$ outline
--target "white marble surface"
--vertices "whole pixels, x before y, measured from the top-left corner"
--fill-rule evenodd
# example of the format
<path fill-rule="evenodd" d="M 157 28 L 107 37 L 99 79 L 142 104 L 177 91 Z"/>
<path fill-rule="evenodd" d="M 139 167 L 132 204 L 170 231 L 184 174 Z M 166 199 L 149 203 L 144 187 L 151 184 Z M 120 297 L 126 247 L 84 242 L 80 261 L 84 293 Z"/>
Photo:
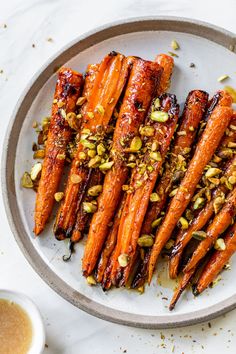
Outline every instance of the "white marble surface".
<path fill-rule="evenodd" d="M 195 2 L 184 0 L 118 0 L 102 0 L 98 1 L 86 0 L 14 0 L 6 1 L 0 0 L 0 148 L 2 152 L 3 141 L 10 115 L 22 91 L 34 73 L 60 48 L 74 38 L 92 28 L 114 20 L 142 15 L 174 15 L 194 18 L 207 21 L 219 25 L 236 33 L 236 24 L 235 17 L 236 5 L 235 0 L 226 0 L 222 2 L 200 0 Z M 129 328 L 109 323 L 92 317 L 74 307 L 61 298 L 46 285 L 30 267 L 19 250 L 8 225 L 1 196 L 0 199 L 1 234 L 0 239 L 0 266 L 1 272 L 0 287 L 18 290 L 26 293 L 35 301 L 42 313 L 45 322 L 48 346 L 45 350 L 45 354 L 78 354 L 143 353 L 148 354 L 173 352 L 178 354 L 201 353 L 214 354 L 224 350 L 224 353 L 235 354 L 236 336 L 236 324 L 235 320 L 236 310 L 211 322 L 211 329 L 207 323 L 179 329 L 156 331 Z M 52 37 L 52 41 L 47 40 Z"/>

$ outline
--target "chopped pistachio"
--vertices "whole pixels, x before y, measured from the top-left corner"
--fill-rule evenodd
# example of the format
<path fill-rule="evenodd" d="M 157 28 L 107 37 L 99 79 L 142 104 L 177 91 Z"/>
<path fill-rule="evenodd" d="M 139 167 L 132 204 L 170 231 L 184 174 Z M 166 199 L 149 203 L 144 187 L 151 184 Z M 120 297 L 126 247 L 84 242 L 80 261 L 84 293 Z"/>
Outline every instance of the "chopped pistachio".
<path fill-rule="evenodd" d="M 144 286 L 141 286 L 137 288 L 137 291 L 141 294 L 143 294 L 145 289 L 144 290 Z"/>
<path fill-rule="evenodd" d="M 103 106 L 99 104 L 96 108 L 98 112 L 102 115 L 104 115 L 105 111 Z"/>
<path fill-rule="evenodd" d="M 152 227 L 153 228 L 154 228 L 160 225 L 161 221 L 162 221 L 162 217 L 159 218 L 153 221 L 151 225 Z"/>
<path fill-rule="evenodd" d="M 147 169 L 150 173 L 151 172 L 154 170 L 154 167 L 150 165 L 148 167 L 147 165 Z"/>
<path fill-rule="evenodd" d="M 82 106 L 87 100 L 87 98 L 85 97 L 79 97 L 76 103 L 77 106 Z"/>
<path fill-rule="evenodd" d="M 65 102 L 61 101 L 60 100 L 57 104 L 58 107 L 60 108 L 64 106 L 65 104 Z"/>
<path fill-rule="evenodd" d="M 150 154 L 150 158 L 158 162 L 162 161 L 162 158 L 160 152 L 154 151 L 156 152 L 151 151 Z"/>
<path fill-rule="evenodd" d="M 169 250 L 173 247 L 175 242 L 174 241 L 173 239 L 169 239 L 165 245 L 165 247 L 168 251 Z"/>
<path fill-rule="evenodd" d="M 185 215 L 188 221 L 191 221 L 194 217 L 194 215 L 190 209 L 186 209 Z"/>
<path fill-rule="evenodd" d="M 220 275 L 214 280 L 213 281 L 210 285 L 211 288 L 215 287 L 219 282 L 222 278 Z"/>
<path fill-rule="evenodd" d="M 129 261 L 129 256 L 126 254 L 120 254 L 118 257 L 118 261 L 120 266 L 122 267 L 126 267 L 128 265 Z"/>
<path fill-rule="evenodd" d="M 150 201 L 152 202 L 156 202 L 160 201 L 160 196 L 156 193 L 152 193 L 150 196 Z"/>
<path fill-rule="evenodd" d="M 37 121 L 33 121 L 32 127 L 35 129 L 38 127 L 38 122 Z"/>
<path fill-rule="evenodd" d="M 217 80 L 219 82 L 221 82 L 229 78 L 229 75 L 224 75 L 220 76 Z"/>
<path fill-rule="evenodd" d="M 60 109 L 60 113 L 62 117 L 62 118 L 66 119 L 66 113 L 64 109 Z"/>
<path fill-rule="evenodd" d="M 179 220 L 180 225 L 181 223 L 181 228 L 183 229 L 187 229 L 188 227 L 188 221 L 183 217 L 182 216 Z"/>
<path fill-rule="evenodd" d="M 211 183 L 215 185 L 219 185 L 220 181 L 220 179 L 219 178 L 211 177 L 212 178 L 208 178 L 208 179 Z"/>
<path fill-rule="evenodd" d="M 85 152 L 82 151 L 79 153 L 79 157 L 81 160 L 85 160 L 86 158 L 86 156 Z"/>
<path fill-rule="evenodd" d="M 21 186 L 25 188 L 33 188 L 34 186 L 34 185 L 29 173 L 28 172 L 24 172 L 24 173 L 21 179 Z"/>
<path fill-rule="evenodd" d="M 169 118 L 169 117 L 167 112 L 159 111 L 153 111 L 150 116 L 151 120 L 158 122 L 166 122 Z"/>
<path fill-rule="evenodd" d="M 92 286 L 95 285 L 96 285 L 96 281 L 94 277 L 92 276 L 94 275 L 91 275 L 86 278 L 88 284 Z"/>
<path fill-rule="evenodd" d="M 153 152 L 157 150 L 158 148 L 158 142 L 156 141 L 154 141 L 151 146 L 151 151 L 153 151 Z"/>
<path fill-rule="evenodd" d="M 155 131 L 154 127 L 150 126 L 143 126 L 145 127 L 141 127 L 140 130 L 139 129 L 141 135 L 148 136 L 153 136 Z"/>
<path fill-rule="evenodd" d="M 186 131 L 180 131 L 176 133 L 178 134 L 176 135 L 181 136 L 186 136 L 187 135 Z"/>
<path fill-rule="evenodd" d="M 218 155 L 223 159 L 227 159 L 232 157 L 233 156 L 233 152 L 232 149 L 228 148 L 225 148 L 221 149 L 218 153 Z"/>
<path fill-rule="evenodd" d="M 158 98 L 156 98 L 154 102 L 154 107 L 157 109 L 161 107 L 160 99 Z"/>
<path fill-rule="evenodd" d="M 130 146 L 130 151 L 132 152 L 136 152 L 140 150 L 142 146 L 142 139 L 141 141 L 140 137 L 136 136 L 132 139 Z"/>
<path fill-rule="evenodd" d="M 129 189 L 129 185 L 122 185 L 122 190 L 124 191 L 128 191 Z"/>
<path fill-rule="evenodd" d="M 89 149 L 87 153 L 88 155 L 88 156 L 92 158 L 96 156 L 96 150 L 92 149 L 90 151 Z"/>
<path fill-rule="evenodd" d="M 99 195 L 102 191 L 102 187 L 103 189 L 102 185 L 96 185 L 91 187 L 87 190 L 89 191 L 87 192 L 89 196 L 91 196 L 95 197 Z"/>
<path fill-rule="evenodd" d="M 234 142 L 229 142 L 228 145 L 229 148 L 236 148 L 236 143 Z"/>
<path fill-rule="evenodd" d="M 66 115 L 66 120 L 68 123 L 71 129 L 72 128 L 74 130 L 78 130 L 78 121 L 75 113 L 73 112 L 71 112 Z"/>
<path fill-rule="evenodd" d="M 93 119 L 94 117 L 94 113 L 92 112 L 88 112 L 87 114 L 90 119 Z"/>
<path fill-rule="evenodd" d="M 144 234 L 139 237 L 137 242 L 140 247 L 151 247 L 153 245 L 154 241 L 152 236 L 150 235 Z"/>
<path fill-rule="evenodd" d="M 86 140 L 82 140 L 80 141 L 82 145 L 86 148 L 91 149 L 95 149 L 96 148 L 95 144 L 90 142 Z"/>
<path fill-rule="evenodd" d="M 216 163 L 218 163 L 222 161 L 222 158 L 218 157 L 220 156 L 214 155 L 213 157 L 213 161 Z"/>
<path fill-rule="evenodd" d="M 204 203 L 205 203 L 205 199 L 201 197 L 198 197 L 195 201 L 193 207 L 194 210 L 196 210 L 202 207 L 203 207 Z"/>
<path fill-rule="evenodd" d="M 77 119 L 81 119 L 82 118 L 82 114 L 77 114 L 76 117 Z"/>
<path fill-rule="evenodd" d="M 90 168 L 94 168 L 98 167 L 101 162 L 101 157 L 97 155 L 95 157 L 91 158 L 91 159 L 88 164 L 89 169 Z"/>
<path fill-rule="evenodd" d="M 215 176 L 221 173 L 222 172 L 221 169 L 212 167 L 210 168 L 209 168 L 205 174 L 206 179 L 207 178 L 210 178 Z"/>
<path fill-rule="evenodd" d="M 192 233 L 192 237 L 200 241 L 204 240 L 205 239 L 207 235 L 206 232 L 202 231 L 193 231 Z"/>
<path fill-rule="evenodd" d="M 33 158 L 36 159 L 43 159 L 45 156 L 45 150 L 40 149 L 40 150 L 35 151 L 33 155 Z"/>
<path fill-rule="evenodd" d="M 215 243 L 214 246 L 215 249 L 219 251 L 224 251 L 226 248 L 226 246 L 223 238 L 218 238 Z"/>
<path fill-rule="evenodd" d="M 81 133 L 83 134 L 87 134 L 88 136 L 91 132 L 90 129 L 86 128 L 85 128 L 83 129 L 82 129 Z"/>
<path fill-rule="evenodd" d="M 233 176 L 233 175 L 228 178 L 229 183 L 233 185 L 236 184 L 236 176 Z"/>
<path fill-rule="evenodd" d="M 70 179 L 73 184 L 77 184 L 81 182 L 82 179 L 81 176 L 80 176 L 76 174 L 72 174 L 70 178 Z"/>
<path fill-rule="evenodd" d="M 127 167 L 133 168 L 137 165 L 133 162 L 126 164 Z"/>
<path fill-rule="evenodd" d="M 176 40 L 172 40 L 171 42 L 171 46 L 173 50 L 178 50 L 179 49 L 179 45 L 177 41 Z"/>
<path fill-rule="evenodd" d="M 97 206 L 95 205 L 91 202 L 83 202 L 83 204 L 82 204 L 84 212 L 89 213 L 95 213 L 97 209 Z"/>
<path fill-rule="evenodd" d="M 35 164 L 32 168 L 30 174 L 30 176 L 32 180 L 33 181 L 37 180 L 37 179 L 39 176 L 41 172 L 42 168 L 42 164 L 38 162 L 38 163 Z"/>
<path fill-rule="evenodd" d="M 232 184 L 230 183 L 228 179 L 225 180 L 225 187 L 226 185 L 227 189 L 232 190 L 233 188 Z"/>
<path fill-rule="evenodd" d="M 56 158 L 60 160 L 65 160 L 66 156 L 64 153 L 59 153 Z"/>
<path fill-rule="evenodd" d="M 177 58 L 179 57 L 177 54 L 170 51 L 168 51 L 168 54 L 174 57 L 178 57 Z"/>
<path fill-rule="evenodd" d="M 105 171 L 111 169 L 112 165 L 113 167 L 114 162 L 112 161 L 108 162 L 106 162 L 100 165 L 99 168 L 101 171 Z"/>
<path fill-rule="evenodd" d="M 189 131 L 194 131 L 195 130 L 193 126 L 190 126 L 189 129 Z"/>
<path fill-rule="evenodd" d="M 98 143 L 97 150 L 98 155 L 102 156 L 106 151 L 105 147 L 101 142 L 99 145 Z"/>
<path fill-rule="evenodd" d="M 59 202 L 63 199 L 64 195 L 64 193 L 62 192 L 56 192 L 54 195 L 54 199 L 58 202 Z"/>
<path fill-rule="evenodd" d="M 178 190 L 178 188 L 173 189 L 169 194 L 169 197 L 171 197 L 175 196 Z"/>

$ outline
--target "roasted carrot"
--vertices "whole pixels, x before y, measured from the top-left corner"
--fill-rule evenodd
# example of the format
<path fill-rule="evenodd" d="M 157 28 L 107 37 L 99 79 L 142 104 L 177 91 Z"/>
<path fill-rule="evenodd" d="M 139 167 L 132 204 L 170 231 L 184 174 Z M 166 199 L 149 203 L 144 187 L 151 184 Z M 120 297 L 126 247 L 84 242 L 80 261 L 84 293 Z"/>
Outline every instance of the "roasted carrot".
<path fill-rule="evenodd" d="M 189 226 L 187 230 L 180 230 L 177 235 L 175 245 L 173 249 L 170 257 L 169 270 L 169 274 L 170 278 L 176 278 L 177 276 L 180 260 L 183 252 L 186 246 L 191 239 L 194 231 L 198 231 L 202 229 L 207 223 L 210 219 L 214 213 L 215 206 L 222 194 L 224 195 L 229 191 L 225 184 L 220 184 L 214 191 L 212 200 L 207 203 L 204 208 L 200 210 L 199 214 L 193 219 Z M 228 163 L 225 172 L 223 176 L 226 181 L 235 174 L 236 170 L 236 157 L 233 157 Z"/>
<path fill-rule="evenodd" d="M 148 280 L 150 284 L 156 262 L 158 257 L 163 247 L 170 237 L 177 223 L 191 199 L 194 193 L 196 186 L 200 179 L 205 166 L 211 159 L 230 121 L 233 112 L 231 107 L 216 107 L 208 120 L 206 127 L 197 146 L 193 157 L 177 192 L 171 201 L 163 222 L 157 233 L 155 242 L 152 249 L 149 265 L 148 274 Z"/>
<path fill-rule="evenodd" d="M 171 300 L 171 302 L 169 306 L 169 310 L 172 311 L 174 308 L 181 295 L 188 285 L 195 272 L 195 268 L 194 268 L 189 272 L 184 274 L 178 285 L 178 286 L 174 292 L 174 294 Z"/>
<path fill-rule="evenodd" d="M 230 224 L 231 224 L 232 220 L 236 213 L 236 188 L 234 188 L 230 194 L 229 194 L 223 207 L 220 211 L 215 217 L 212 222 L 208 227 L 206 233 L 206 238 L 200 242 L 198 246 L 194 252 L 191 258 L 184 269 L 184 272 L 187 272 L 197 265 L 199 261 L 203 258 L 213 245 L 221 233 L 225 231 Z"/>
<path fill-rule="evenodd" d="M 96 282 L 101 283 L 103 279 L 104 273 L 108 263 L 108 261 L 115 247 L 116 243 L 117 235 L 120 221 L 121 215 L 125 200 L 125 196 L 123 196 L 120 203 L 119 207 L 115 216 L 114 221 L 111 227 L 109 232 L 103 249 L 99 259 L 98 265 L 96 271 Z"/>
<path fill-rule="evenodd" d="M 70 237 L 71 242 L 75 243 L 79 241 L 83 236 L 83 233 L 86 227 L 86 226 L 91 218 L 91 214 L 86 212 L 85 211 L 83 207 L 83 203 L 88 203 L 94 200 L 95 200 L 95 198 L 94 194 L 96 195 L 97 194 L 95 188 L 100 189 L 101 186 L 102 188 L 103 175 L 101 171 L 97 168 L 92 172 L 90 180 L 89 180 L 87 188 L 78 212 L 76 218 L 75 226 L 74 226 L 71 238 Z M 92 193 L 93 189 L 96 192 Z"/>
<path fill-rule="evenodd" d="M 156 56 L 155 60 L 163 69 L 163 71 L 158 89 L 157 90 L 156 96 L 159 96 L 166 92 L 169 88 L 170 86 L 170 82 L 174 65 L 174 61 L 173 57 L 170 56 L 165 54 L 160 54 Z"/>
<path fill-rule="evenodd" d="M 125 84 L 129 74 L 130 67 L 132 63 L 132 58 L 126 58 L 120 54 L 113 52 L 104 58 L 99 67 L 90 97 L 82 118 L 82 133 L 85 132 L 85 137 L 83 136 L 78 144 L 77 151 L 72 163 L 66 186 L 64 199 L 57 214 L 56 222 L 54 226 L 54 232 L 56 236 L 62 235 L 65 237 L 70 237 L 72 232 L 78 210 L 89 179 L 89 165 L 90 160 L 88 154 L 88 150 L 100 143 L 103 138 L 106 131 L 114 109 L 117 103 Z M 96 142 L 90 140 L 96 138 Z"/>
<path fill-rule="evenodd" d="M 208 262 L 204 268 L 202 273 L 196 284 L 193 288 L 194 295 L 197 295 L 203 292 L 214 280 L 223 268 L 224 266 L 229 260 L 236 250 L 236 222 L 226 233 L 226 235 L 224 238 L 225 250 L 219 251 L 215 251 Z"/>
<path fill-rule="evenodd" d="M 132 141 L 137 135 L 139 127 L 144 120 L 159 81 L 163 69 L 156 63 L 140 59 L 136 59 L 133 65 L 117 121 L 113 138 L 113 144 L 111 152 L 111 156 L 113 164 L 112 168 L 106 173 L 102 192 L 98 199 L 98 210 L 93 216 L 85 249 L 82 265 L 84 275 L 87 276 L 92 272 L 97 262 L 98 257 L 107 236 L 108 228 L 108 224 L 111 222 L 121 195 L 122 187 L 126 180 L 128 175 L 128 168 L 125 161 L 127 148 L 131 145 Z"/>
<path fill-rule="evenodd" d="M 39 235 L 43 230 L 51 214 L 54 202 L 54 195 L 57 191 L 61 178 L 65 160 L 66 148 L 71 138 L 72 130 L 64 116 L 76 109 L 76 102 L 81 93 L 83 83 L 83 79 L 82 75 L 68 68 L 61 68 L 58 74 L 58 78 L 55 91 L 52 109 L 52 115 L 49 128 L 48 138 L 46 144 L 46 150 L 42 170 L 41 177 L 36 197 L 35 214 L 35 224 L 34 231 L 36 235 Z"/>
<path fill-rule="evenodd" d="M 190 151 L 194 141 L 199 123 L 203 117 L 205 109 L 207 104 L 208 94 L 203 91 L 196 90 L 190 92 L 186 100 L 183 114 L 181 119 L 181 123 L 178 129 L 171 153 L 170 162 L 167 162 L 163 175 L 155 190 L 160 197 L 159 201 L 149 204 L 149 208 L 145 217 L 141 233 L 148 234 L 152 232 L 152 224 L 155 219 L 158 218 L 166 203 L 167 197 L 171 190 L 177 170 L 179 173 L 177 164 L 178 162 L 178 155 L 183 156 L 184 161 L 188 160 Z"/>
<path fill-rule="evenodd" d="M 125 203 L 124 210 L 122 213 L 119 229 L 115 254 L 115 262 L 111 273 L 112 283 L 117 284 L 118 278 L 121 286 L 126 284 L 129 276 L 131 263 L 136 251 L 138 238 L 140 234 L 143 220 L 149 203 L 151 194 L 157 179 L 174 133 L 178 118 L 179 108 L 175 95 L 164 94 L 154 100 L 149 119 L 146 120 L 146 125 L 140 130 L 142 135 L 142 129 L 144 129 L 143 145 L 149 148 L 139 162 L 136 168 L 132 172 L 131 181 Z M 125 255 L 127 262 L 126 266 L 119 265 L 119 255 Z M 165 114 L 165 121 L 158 120 L 158 114 Z M 148 135 L 144 136 L 147 129 Z M 156 102 L 158 102 L 158 106 L 156 109 Z M 155 194 L 154 196 L 158 198 L 159 196 Z"/>

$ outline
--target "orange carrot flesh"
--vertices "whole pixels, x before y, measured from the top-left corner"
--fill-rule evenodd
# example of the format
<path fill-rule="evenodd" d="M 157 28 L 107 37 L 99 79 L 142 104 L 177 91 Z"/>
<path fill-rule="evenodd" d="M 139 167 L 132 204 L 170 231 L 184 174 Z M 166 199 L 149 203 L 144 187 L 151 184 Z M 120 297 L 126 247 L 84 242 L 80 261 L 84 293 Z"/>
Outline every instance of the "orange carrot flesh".
<path fill-rule="evenodd" d="M 186 100 L 185 104 L 185 108 L 182 117 L 180 125 L 177 131 L 177 134 L 174 143 L 170 164 L 166 169 L 160 181 L 157 186 L 156 191 L 160 197 L 159 201 L 152 203 L 150 203 L 149 208 L 146 214 L 144 223 L 142 229 L 142 234 L 148 234 L 152 232 L 152 223 L 159 215 L 166 203 L 167 198 L 169 193 L 170 193 L 173 182 L 172 183 L 178 159 L 177 158 L 179 154 L 185 156 L 185 159 L 189 155 L 184 152 L 189 150 L 192 146 L 196 135 L 198 126 L 202 118 L 207 104 L 208 94 L 203 91 L 196 90 L 190 92 Z M 179 132 L 186 132 L 186 135 L 178 135 Z"/>
<path fill-rule="evenodd" d="M 92 134 L 99 135 L 101 140 L 111 118 L 114 109 L 117 103 L 128 77 L 130 68 L 132 62 L 130 58 L 126 58 L 122 55 L 112 53 L 104 58 L 100 66 L 96 76 L 91 95 L 82 118 L 83 122 L 82 127 L 82 132 L 86 129 Z M 72 163 L 66 186 L 64 199 L 57 214 L 56 222 L 54 226 L 54 232 L 56 236 L 61 234 L 67 237 L 71 236 L 79 207 L 84 192 L 89 179 L 89 169 L 87 165 L 89 161 L 87 154 L 89 149 L 85 144 L 82 138 L 78 144 L 77 151 Z M 81 159 L 81 153 L 85 153 L 87 160 Z M 78 181 L 76 184 L 72 181 Z"/>
<path fill-rule="evenodd" d="M 51 214 L 54 202 L 54 195 L 57 191 L 62 176 L 65 159 L 66 149 L 67 145 L 71 139 L 72 131 L 64 117 L 63 118 L 61 105 L 65 114 L 75 111 L 76 106 L 76 102 L 81 93 L 83 83 L 83 79 L 82 75 L 70 69 L 65 68 L 61 68 L 58 74 L 58 78 L 55 91 L 54 102 L 52 108 L 52 115 L 49 128 L 48 138 L 46 144 L 45 158 L 43 163 L 41 177 L 36 197 L 35 214 L 35 224 L 34 231 L 36 235 L 39 235 L 43 230 Z"/>
<path fill-rule="evenodd" d="M 170 237 L 177 223 L 191 199 L 194 193 L 196 186 L 200 179 L 206 165 L 212 157 L 230 121 L 233 112 L 231 107 L 216 107 L 209 118 L 205 129 L 197 146 L 193 157 L 177 192 L 170 204 L 164 220 L 156 236 L 156 239 L 152 249 L 149 265 L 148 276 L 148 280 L 150 284 L 156 262 L 158 257 L 162 249 Z"/>
<path fill-rule="evenodd" d="M 102 192 L 98 199 L 98 210 L 93 216 L 85 249 L 82 265 L 84 275 L 87 276 L 92 272 L 97 262 L 98 257 L 107 236 L 108 228 L 108 224 L 111 222 L 121 195 L 122 187 L 128 176 L 128 168 L 125 162 L 125 150 L 130 144 L 133 137 L 136 136 L 140 125 L 144 120 L 157 86 L 162 70 L 160 66 L 154 62 L 145 61 L 137 58 L 133 65 L 117 121 L 113 139 L 113 144 L 111 154 L 114 163 L 111 169 L 106 173 Z"/>
<path fill-rule="evenodd" d="M 206 265 L 197 283 L 194 288 L 194 295 L 197 295 L 201 293 L 210 285 L 220 272 L 224 266 L 229 260 L 236 250 L 236 222 L 229 230 L 226 234 L 224 241 L 226 246 L 225 250 L 219 251 L 215 251 Z"/>
<path fill-rule="evenodd" d="M 222 192 L 227 194 L 228 188 L 224 185 L 220 185 L 214 192 L 213 199 L 206 204 L 206 205 L 193 220 L 189 226 L 188 230 L 180 230 L 176 238 L 176 242 L 170 257 L 169 268 L 169 274 L 170 278 L 177 278 L 178 269 L 181 257 L 184 250 L 190 240 L 191 240 L 193 232 L 201 230 L 207 223 L 210 219 L 214 213 L 214 202 L 216 198 L 220 196 Z M 229 162 L 225 172 L 224 176 L 227 180 L 231 176 L 236 172 L 236 157 L 233 157 Z"/>
<path fill-rule="evenodd" d="M 105 245 L 101 254 L 96 271 L 96 280 L 99 284 L 103 281 L 104 273 L 111 255 L 115 247 L 116 243 L 118 230 L 120 222 L 120 219 L 125 200 L 125 196 L 123 196 L 121 200 L 120 205 L 117 212 L 115 216 L 114 222 L 109 232 L 108 236 L 106 240 Z"/>
<path fill-rule="evenodd" d="M 221 233 L 224 232 L 227 227 L 231 224 L 232 220 L 236 213 L 236 187 L 229 195 L 223 207 L 220 211 L 215 217 L 212 222 L 209 226 L 206 233 L 206 238 L 202 241 L 201 241 L 184 269 L 184 272 L 187 272 L 197 265 L 199 261 L 203 258 L 213 245 Z"/>
<path fill-rule="evenodd" d="M 151 194 L 158 176 L 175 130 L 176 124 L 178 119 L 179 109 L 174 95 L 164 94 L 159 98 L 160 102 L 160 106 L 159 111 L 168 113 L 168 120 L 165 122 L 155 122 L 150 118 L 148 121 L 149 127 L 153 127 L 155 131 L 153 136 L 145 139 L 145 145 L 151 147 L 153 143 L 158 143 L 159 147 L 156 149 L 160 157 L 157 161 L 152 158 L 153 153 L 150 149 L 146 152 L 140 162 L 146 166 L 145 172 L 143 173 L 142 168 L 138 167 L 133 170 L 130 186 L 132 193 L 127 194 L 127 196 L 124 208 L 124 213 L 122 213 L 121 221 L 118 233 L 118 241 L 116 246 L 115 259 L 116 259 L 112 273 L 112 282 L 114 283 L 117 276 L 120 280 L 122 286 L 128 281 L 130 270 L 130 265 L 135 254 L 137 245 L 137 241 L 140 234 L 142 223 L 147 209 Z M 120 268 L 118 261 L 119 254 L 124 254 L 128 256 L 129 260 L 129 264 L 124 268 Z M 151 112 L 150 117 L 152 117 L 153 112 Z M 149 166 L 152 169 L 149 171 Z"/>
<path fill-rule="evenodd" d="M 165 54 L 160 54 L 156 56 L 155 60 L 163 69 L 163 71 L 158 89 L 156 95 L 157 96 L 159 96 L 166 92 L 167 92 L 168 88 L 169 90 L 170 82 L 174 66 L 174 61 L 173 57 L 170 56 Z"/>

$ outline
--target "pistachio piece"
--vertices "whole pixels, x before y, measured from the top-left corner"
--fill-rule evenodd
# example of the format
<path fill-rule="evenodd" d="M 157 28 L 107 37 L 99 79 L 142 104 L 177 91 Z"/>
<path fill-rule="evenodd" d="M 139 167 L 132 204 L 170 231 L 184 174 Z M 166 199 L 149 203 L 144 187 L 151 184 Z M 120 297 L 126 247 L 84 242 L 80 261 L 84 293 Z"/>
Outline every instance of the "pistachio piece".
<path fill-rule="evenodd" d="M 66 159 L 66 155 L 63 153 L 59 154 L 61 153 L 59 153 L 56 158 L 60 160 L 65 160 Z"/>
<path fill-rule="evenodd" d="M 85 97 L 79 97 L 76 103 L 77 106 L 82 106 L 87 100 L 87 98 Z"/>
<path fill-rule="evenodd" d="M 183 217 L 182 216 L 179 220 L 180 225 L 181 223 L 181 228 L 183 229 L 187 229 L 189 224 L 188 225 L 188 221 Z"/>
<path fill-rule="evenodd" d="M 63 199 L 64 195 L 64 193 L 62 192 L 56 192 L 54 195 L 54 199 L 58 202 L 59 202 Z"/>
<path fill-rule="evenodd" d="M 201 231 L 193 231 L 192 236 L 194 238 L 200 241 L 204 240 L 205 239 L 207 234 L 205 233 L 207 232 Z"/>
<path fill-rule="evenodd" d="M 106 151 L 105 146 L 101 143 L 97 145 L 97 151 L 98 155 L 102 156 L 105 152 Z"/>
<path fill-rule="evenodd" d="M 155 152 L 151 151 L 150 154 L 150 158 L 158 162 L 162 161 L 162 158 L 160 152 L 156 152 L 155 150 Z"/>
<path fill-rule="evenodd" d="M 193 126 L 191 126 L 188 128 L 190 129 L 188 130 L 193 132 L 195 130 Z"/>
<path fill-rule="evenodd" d="M 178 188 L 173 189 L 169 194 L 169 197 L 171 197 L 175 196 L 178 190 Z"/>
<path fill-rule="evenodd" d="M 82 145 L 86 148 L 91 149 L 95 149 L 96 148 L 95 144 L 90 142 L 86 140 L 82 140 L 80 141 Z"/>
<path fill-rule="evenodd" d="M 97 284 L 95 278 L 91 275 L 86 278 L 88 284 L 92 286 Z"/>
<path fill-rule="evenodd" d="M 171 45 L 172 49 L 174 50 L 178 50 L 179 49 L 179 45 L 177 41 L 176 40 L 172 40 Z"/>
<path fill-rule="evenodd" d="M 102 191 L 102 187 L 103 189 L 102 185 L 96 185 L 94 186 L 93 186 L 89 188 L 87 193 L 88 193 L 89 196 L 94 196 L 94 197 L 99 195 Z"/>
<path fill-rule="evenodd" d="M 73 112 L 71 112 L 66 115 L 66 120 L 71 129 L 76 130 L 80 129 L 79 128 L 78 121 L 76 114 Z"/>
<path fill-rule="evenodd" d="M 91 158 L 91 159 L 88 164 L 89 169 L 90 168 L 94 168 L 98 167 L 101 162 L 101 157 L 97 155 L 95 157 Z"/>
<path fill-rule="evenodd" d="M 142 141 L 140 137 L 136 136 L 132 139 L 130 146 L 130 151 L 132 152 L 136 152 L 140 150 L 142 146 Z"/>
<path fill-rule="evenodd" d="M 205 199 L 201 197 L 198 197 L 195 201 L 193 207 L 194 210 L 196 210 L 202 207 L 203 207 L 204 203 L 205 203 Z"/>
<path fill-rule="evenodd" d="M 99 168 L 101 171 L 106 171 L 110 169 L 112 168 L 110 167 L 112 167 L 114 163 L 113 161 L 108 161 L 110 162 L 106 162 L 100 165 Z"/>
<path fill-rule="evenodd" d="M 236 143 L 234 142 L 229 142 L 228 145 L 229 148 L 236 148 Z"/>
<path fill-rule="evenodd" d="M 226 246 L 223 238 L 218 238 L 215 243 L 214 246 L 215 249 L 219 251 L 224 251 L 226 248 Z"/>
<path fill-rule="evenodd" d="M 165 245 L 165 247 L 168 251 L 169 250 L 173 247 L 175 242 L 174 241 L 173 239 L 169 239 Z"/>
<path fill-rule="evenodd" d="M 24 173 L 21 179 L 21 186 L 24 188 L 30 188 L 30 189 L 34 187 L 34 185 L 29 173 L 28 172 L 24 172 Z"/>
<path fill-rule="evenodd" d="M 153 152 L 157 150 L 158 148 L 158 142 L 156 141 L 154 141 L 151 146 L 151 151 L 153 151 Z"/>
<path fill-rule="evenodd" d="M 126 254 L 120 254 L 118 257 L 118 261 L 120 266 L 122 267 L 126 267 L 128 265 L 129 261 L 129 256 Z"/>
<path fill-rule="evenodd" d="M 178 59 L 179 56 L 177 54 L 170 51 L 168 51 L 168 54 L 172 56 L 173 57 L 177 57 Z"/>
<path fill-rule="evenodd" d="M 228 178 L 229 183 L 233 185 L 236 184 L 236 176 L 233 176 L 233 175 Z"/>
<path fill-rule="evenodd" d="M 87 114 L 90 119 L 93 119 L 94 117 L 94 113 L 92 112 L 88 112 Z"/>
<path fill-rule="evenodd" d="M 215 176 L 221 173 L 222 172 L 221 169 L 212 167 L 210 168 L 209 168 L 205 174 L 206 179 L 207 178 L 210 178 Z"/>
<path fill-rule="evenodd" d="M 36 163 L 32 168 L 30 174 L 31 180 L 33 181 L 37 180 L 41 172 L 42 168 L 42 164 L 40 163 Z"/>
<path fill-rule="evenodd" d="M 229 75 L 223 75 L 219 77 L 218 77 L 217 81 L 220 82 L 224 81 L 229 78 Z"/>
<path fill-rule="evenodd" d="M 85 160 L 86 158 L 86 153 L 82 151 L 79 153 L 79 157 L 81 160 Z"/>
<path fill-rule="evenodd" d="M 151 225 L 152 228 L 155 228 L 161 224 L 162 218 L 162 217 L 159 218 L 154 220 Z"/>
<path fill-rule="evenodd" d="M 139 129 L 141 135 L 148 136 L 153 136 L 155 131 L 154 127 L 148 126 L 143 126 L 145 127 L 141 127 L 140 130 Z"/>
<path fill-rule="evenodd" d="M 127 167 L 133 168 L 137 165 L 136 164 L 131 162 L 131 163 L 126 164 Z"/>
<path fill-rule="evenodd" d="M 73 184 L 77 184 L 81 182 L 82 179 L 81 176 L 80 176 L 76 174 L 72 174 L 70 178 L 70 179 Z"/>
<path fill-rule="evenodd" d="M 36 150 L 33 155 L 33 158 L 36 159 L 43 159 L 45 156 L 45 150 L 39 149 L 41 150 Z"/>
<path fill-rule="evenodd" d="M 87 153 L 90 158 L 92 158 L 96 156 L 96 150 L 91 149 L 90 151 L 89 149 Z"/>
<path fill-rule="evenodd" d="M 232 149 L 228 148 L 225 148 L 221 149 L 218 153 L 219 157 L 223 159 L 227 159 L 232 157 L 233 156 L 233 152 Z"/>
<path fill-rule="evenodd" d="M 169 117 L 167 112 L 159 111 L 153 111 L 150 116 L 151 120 L 158 122 L 166 122 L 169 118 Z"/>
<path fill-rule="evenodd" d="M 151 247 L 153 245 L 154 241 L 152 236 L 150 235 L 144 234 L 139 237 L 137 242 L 140 247 Z"/>
<path fill-rule="evenodd" d="M 152 202 L 156 202 L 160 201 L 160 196 L 156 193 L 152 193 L 150 196 L 150 201 Z"/>
<path fill-rule="evenodd" d="M 66 111 L 65 110 L 61 108 L 59 111 L 61 115 L 62 118 L 66 119 Z"/>
<path fill-rule="evenodd" d="M 157 109 L 161 107 L 160 99 L 158 98 L 156 98 L 154 102 L 154 107 Z"/>
<path fill-rule="evenodd" d="M 98 112 L 102 115 L 104 115 L 105 111 L 102 105 L 99 104 L 99 106 L 98 104 L 96 108 Z"/>
<path fill-rule="evenodd" d="M 194 217 L 194 215 L 190 209 L 186 209 L 185 215 L 188 221 L 191 221 Z"/>
<path fill-rule="evenodd" d="M 97 209 L 97 206 L 91 202 L 83 202 L 82 204 L 84 212 L 89 213 L 95 213 Z"/>

